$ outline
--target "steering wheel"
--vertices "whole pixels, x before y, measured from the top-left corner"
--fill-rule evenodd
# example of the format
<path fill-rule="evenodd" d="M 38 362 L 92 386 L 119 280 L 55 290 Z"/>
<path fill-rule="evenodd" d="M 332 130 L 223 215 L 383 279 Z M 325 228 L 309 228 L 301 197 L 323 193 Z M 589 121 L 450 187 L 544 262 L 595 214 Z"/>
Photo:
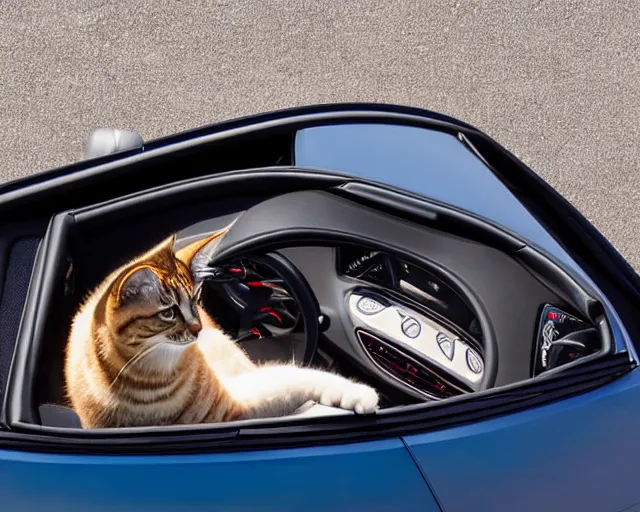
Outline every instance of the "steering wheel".
<path fill-rule="evenodd" d="M 317 300 L 310 286 L 301 272 L 284 256 L 276 252 L 272 252 L 261 256 L 250 256 L 251 260 L 270 268 L 284 281 L 286 288 L 297 305 L 300 313 L 300 319 L 305 337 L 305 342 L 303 352 L 302 363 L 308 365 L 312 362 L 317 350 L 321 319 L 320 308 Z"/>
<path fill-rule="evenodd" d="M 293 358 L 308 366 L 312 362 L 318 346 L 319 328 L 321 321 L 319 304 L 304 276 L 288 259 L 278 252 L 244 255 L 224 262 L 210 261 L 206 269 L 200 268 L 198 274 L 201 281 L 220 288 L 218 292 L 239 314 L 239 322 L 230 329 L 237 332 L 236 343 L 245 344 L 252 344 L 256 341 L 261 350 L 281 352 L 283 336 L 292 343 Z M 299 339 L 298 331 L 304 333 L 303 341 Z M 236 319 L 238 315 L 230 315 Z M 275 342 L 272 346 L 270 340 Z"/>

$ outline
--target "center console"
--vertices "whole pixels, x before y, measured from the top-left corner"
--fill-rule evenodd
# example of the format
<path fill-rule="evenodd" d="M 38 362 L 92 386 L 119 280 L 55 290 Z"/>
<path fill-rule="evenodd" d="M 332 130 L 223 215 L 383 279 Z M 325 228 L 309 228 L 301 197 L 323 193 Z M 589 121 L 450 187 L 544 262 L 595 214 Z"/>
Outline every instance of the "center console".
<path fill-rule="evenodd" d="M 363 285 L 350 292 L 347 300 L 349 314 L 362 348 L 375 365 L 401 383 L 429 399 L 442 399 L 460 394 L 479 390 L 484 372 L 483 339 L 476 316 L 464 297 L 455 291 L 445 278 L 425 269 L 395 258 L 385 253 L 350 246 L 338 248 L 338 274 L 358 281 Z"/>

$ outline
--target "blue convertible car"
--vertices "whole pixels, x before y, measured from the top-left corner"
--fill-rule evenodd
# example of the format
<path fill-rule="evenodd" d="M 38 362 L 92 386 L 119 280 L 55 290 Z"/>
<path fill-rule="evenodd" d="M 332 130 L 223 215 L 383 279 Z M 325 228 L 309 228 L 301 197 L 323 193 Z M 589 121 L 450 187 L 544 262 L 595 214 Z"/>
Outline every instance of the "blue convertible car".
<path fill-rule="evenodd" d="M 390 105 L 344 104 L 307 107 L 238 119 L 144 143 L 136 134 L 113 130 L 94 132 L 85 161 L 0 186 L 0 511 L 268 510 L 275 511 L 580 511 L 617 512 L 640 509 L 640 381 L 635 344 L 640 340 L 640 282 L 636 273 L 584 217 L 513 155 L 473 126 L 433 112 Z M 64 351 L 72 317 L 85 295 L 113 269 L 174 231 L 181 245 L 234 222 L 219 247 L 203 296 L 204 306 L 255 360 L 293 360 L 367 382 L 380 392 L 381 408 L 373 415 L 361 415 L 312 403 L 288 417 L 191 426 L 83 429 L 66 400 L 63 375 Z"/>

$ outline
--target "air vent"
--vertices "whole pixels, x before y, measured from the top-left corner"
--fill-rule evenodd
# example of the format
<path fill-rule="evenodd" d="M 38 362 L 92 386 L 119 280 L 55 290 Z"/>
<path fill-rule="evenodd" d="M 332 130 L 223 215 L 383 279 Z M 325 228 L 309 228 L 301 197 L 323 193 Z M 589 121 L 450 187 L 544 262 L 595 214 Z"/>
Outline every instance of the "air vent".
<path fill-rule="evenodd" d="M 410 387 L 433 399 L 439 400 L 462 394 L 462 392 L 438 376 L 425 366 L 388 343 L 365 331 L 357 330 L 357 336 L 364 349 L 374 362 L 378 366 L 386 373 L 390 374 L 395 378 Z"/>

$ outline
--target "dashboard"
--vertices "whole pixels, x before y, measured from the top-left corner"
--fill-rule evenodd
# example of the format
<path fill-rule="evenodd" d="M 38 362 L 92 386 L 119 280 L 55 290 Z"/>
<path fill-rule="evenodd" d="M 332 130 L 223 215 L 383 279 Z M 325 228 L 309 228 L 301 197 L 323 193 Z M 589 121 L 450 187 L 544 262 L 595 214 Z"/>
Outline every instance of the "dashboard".
<path fill-rule="evenodd" d="M 279 251 L 301 271 L 318 299 L 321 315 L 329 320 L 321 339 L 321 348 L 329 345 L 342 355 L 406 395 L 419 400 L 439 400 L 481 390 L 485 371 L 485 337 L 478 314 L 468 297 L 446 276 L 435 269 L 417 265 L 383 251 L 352 244 L 330 247 L 289 247 Z M 220 266 L 220 280 L 208 283 L 206 294 L 208 309 L 254 359 L 288 361 L 301 359 L 304 346 L 300 307 L 292 297 L 287 281 L 262 260 L 246 256 Z M 525 320 L 519 338 L 497 338 L 499 359 L 497 377 L 503 383 L 514 374 L 525 380 L 597 351 L 599 344 L 596 328 L 568 312 L 570 308 L 542 286 L 538 291 L 540 302 L 531 309 Z M 347 321 L 335 321 L 342 314 L 331 306 L 336 303 L 327 282 L 338 282 Z M 504 315 L 500 317 L 510 321 L 508 301 L 505 301 Z M 502 285 L 496 280 L 496 290 Z"/>
<path fill-rule="evenodd" d="M 460 235 L 460 219 L 442 219 L 442 227 L 458 226 L 456 234 L 391 215 L 346 197 L 319 191 L 304 191 L 278 196 L 260 203 L 238 216 L 233 226 L 217 246 L 215 259 L 220 282 L 209 282 L 207 295 L 215 297 L 210 313 L 218 319 L 232 318 L 220 323 L 258 360 L 305 361 L 305 333 L 302 324 L 316 328 L 314 344 L 332 349 L 341 361 L 348 361 L 370 377 L 416 400 L 437 400 L 521 381 L 541 375 L 602 349 L 602 327 L 586 319 L 598 305 L 576 285 L 569 282 L 532 249 L 522 245 L 482 243 L 476 237 L 482 226 L 472 225 L 475 239 Z M 285 259 L 294 271 L 284 277 L 269 262 L 269 253 Z M 292 287 L 307 289 L 314 303 L 301 306 Z M 222 227 L 200 223 L 201 235 Z"/>

